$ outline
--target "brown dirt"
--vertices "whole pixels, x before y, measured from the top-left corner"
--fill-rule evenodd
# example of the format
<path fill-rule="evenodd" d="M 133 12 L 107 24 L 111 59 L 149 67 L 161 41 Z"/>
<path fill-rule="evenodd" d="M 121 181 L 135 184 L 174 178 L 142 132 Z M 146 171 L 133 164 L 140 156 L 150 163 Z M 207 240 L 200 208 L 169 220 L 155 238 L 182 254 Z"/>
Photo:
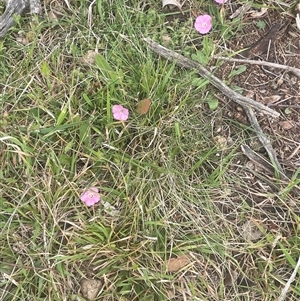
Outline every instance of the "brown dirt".
<path fill-rule="evenodd" d="M 300 138 L 300 79 L 288 72 L 278 69 L 256 65 L 248 65 L 239 63 L 225 62 L 219 70 L 217 75 L 226 82 L 231 71 L 240 65 L 247 65 L 246 71 L 240 75 L 234 76 L 230 84 L 232 86 L 238 86 L 243 90 L 242 94 L 250 97 L 280 112 L 280 116 L 277 120 L 271 117 L 261 116 L 258 111 L 259 122 L 263 132 L 271 137 L 273 146 L 281 163 L 288 170 L 295 172 L 300 165 L 300 150 L 296 148 L 299 146 Z M 263 30 L 257 28 L 256 24 L 257 20 L 250 22 L 247 26 L 243 26 L 242 32 L 234 39 L 230 41 L 229 48 L 233 51 L 239 51 L 254 44 L 265 36 L 273 25 L 279 23 L 288 24 L 283 30 L 276 33 L 275 38 L 266 48 L 265 46 L 262 54 L 259 48 L 255 54 L 255 51 L 249 59 L 260 60 L 300 68 L 300 31 L 296 28 L 294 20 L 289 16 L 285 14 L 276 12 L 270 12 L 262 20 L 267 24 L 267 28 Z M 243 111 L 231 102 L 225 99 L 220 95 L 226 105 L 224 107 L 224 115 L 243 123 L 248 124 L 246 116 Z"/>

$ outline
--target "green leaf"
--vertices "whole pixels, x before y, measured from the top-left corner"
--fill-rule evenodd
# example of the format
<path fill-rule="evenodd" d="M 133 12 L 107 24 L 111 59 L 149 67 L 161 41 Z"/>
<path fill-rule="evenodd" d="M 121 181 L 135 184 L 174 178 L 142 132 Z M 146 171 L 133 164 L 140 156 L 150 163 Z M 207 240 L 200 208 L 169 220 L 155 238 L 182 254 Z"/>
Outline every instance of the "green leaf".
<path fill-rule="evenodd" d="M 247 69 L 248 68 L 244 65 L 239 65 L 241 66 L 237 66 L 237 69 L 235 69 L 229 74 L 229 78 L 233 78 L 232 77 L 240 74 L 246 71 Z"/>
<path fill-rule="evenodd" d="M 215 110 L 218 106 L 218 99 L 214 98 L 210 98 L 208 99 L 207 100 L 208 105 L 210 109 L 211 110 Z"/>
<path fill-rule="evenodd" d="M 285 114 L 287 114 L 287 115 L 292 113 L 291 109 L 288 107 L 284 110 Z"/>
<path fill-rule="evenodd" d="M 48 64 L 44 61 L 42 61 L 40 67 L 40 71 L 42 75 L 46 78 L 50 78 L 49 77 L 51 73 L 51 70 Z"/>
<path fill-rule="evenodd" d="M 198 50 L 196 54 L 192 54 L 191 58 L 196 61 L 203 65 L 206 65 L 208 63 L 209 57 L 203 52 L 199 51 Z"/>
<path fill-rule="evenodd" d="M 56 126 L 58 126 L 62 124 L 63 124 L 63 123 L 67 116 L 68 112 L 68 108 L 67 103 L 62 109 L 58 117 L 57 118 Z"/>
<path fill-rule="evenodd" d="M 256 24 L 256 26 L 260 29 L 264 29 L 266 27 L 266 23 L 262 20 L 259 20 Z"/>
<path fill-rule="evenodd" d="M 108 80 L 109 81 L 115 82 L 119 82 L 120 78 L 117 72 L 113 70 L 109 64 L 106 60 L 101 54 L 97 54 L 95 58 L 96 65 L 97 65 L 103 74 Z"/>
<path fill-rule="evenodd" d="M 86 93 L 82 93 L 84 94 L 82 95 L 84 100 L 85 100 L 88 105 L 93 106 L 93 105 L 91 100 Z"/>

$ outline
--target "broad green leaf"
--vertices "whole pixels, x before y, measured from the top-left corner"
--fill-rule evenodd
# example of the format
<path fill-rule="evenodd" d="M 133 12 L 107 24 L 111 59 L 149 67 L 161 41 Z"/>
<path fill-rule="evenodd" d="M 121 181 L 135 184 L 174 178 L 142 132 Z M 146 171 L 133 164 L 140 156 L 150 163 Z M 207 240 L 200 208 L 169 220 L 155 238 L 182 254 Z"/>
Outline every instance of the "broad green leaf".
<path fill-rule="evenodd" d="M 231 78 L 234 76 L 238 75 L 246 71 L 247 67 L 245 65 L 241 65 L 236 68 L 238 69 L 235 69 L 230 73 L 228 77 Z"/>
<path fill-rule="evenodd" d="M 211 110 L 215 110 L 218 106 L 218 99 L 214 98 L 210 98 L 208 99 L 207 100 L 208 105 L 210 109 Z"/>
<path fill-rule="evenodd" d="M 95 61 L 97 65 L 105 77 L 113 82 L 118 82 L 120 78 L 119 77 L 118 73 L 112 69 L 108 62 L 106 60 L 103 55 L 99 54 L 97 54 L 95 58 Z"/>

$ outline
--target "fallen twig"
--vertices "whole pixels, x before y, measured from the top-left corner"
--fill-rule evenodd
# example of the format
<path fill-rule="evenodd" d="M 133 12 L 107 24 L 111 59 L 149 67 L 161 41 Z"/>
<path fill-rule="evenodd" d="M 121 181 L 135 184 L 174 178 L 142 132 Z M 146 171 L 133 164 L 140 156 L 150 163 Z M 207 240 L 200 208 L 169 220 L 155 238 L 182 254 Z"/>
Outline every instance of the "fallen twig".
<path fill-rule="evenodd" d="M 194 61 L 179 54 L 173 51 L 168 49 L 161 45 L 148 38 L 143 39 L 148 43 L 151 49 L 163 57 L 169 60 L 176 61 L 177 64 L 186 68 L 197 70 L 198 74 L 203 77 L 209 80 L 212 85 L 213 85 L 229 98 L 240 105 L 244 106 L 248 106 L 270 115 L 274 117 L 279 117 L 280 115 L 278 112 L 266 106 L 240 94 L 234 91 L 230 88 L 218 78 L 215 76 L 199 63 Z"/>
<path fill-rule="evenodd" d="M 260 127 L 256 117 L 254 114 L 253 109 L 257 109 L 263 112 L 271 115 L 277 117 L 279 116 L 279 113 L 249 98 L 243 96 L 236 92 L 231 89 L 218 78 L 215 76 L 204 67 L 200 64 L 177 53 L 164 47 L 148 38 L 143 39 L 150 45 L 151 49 L 163 57 L 170 60 L 176 61 L 177 64 L 186 68 L 197 70 L 199 75 L 209 80 L 211 84 L 217 88 L 224 94 L 235 102 L 242 106 L 244 110 L 247 115 L 248 119 L 268 154 L 271 162 L 275 165 L 274 168 L 278 173 L 280 177 L 285 177 L 283 170 L 278 161 L 276 157 L 275 152 L 269 140 L 265 135 Z"/>
<path fill-rule="evenodd" d="M 242 59 L 231 58 L 216 56 L 214 56 L 215 59 L 219 59 L 231 62 L 246 63 L 244 64 L 258 65 L 267 66 L 268 67 L 281 69 L 286 70 L 292 73 L 296 76 L 300 78 L 300 69 L 298 68 L 293 67 L 285 65 L 278 64 L 265 61 L 254 60 Z"/>
<path fill-rule="evenodd" d="M 6 4 L 6 7 L 4 12 L 0 17 L 0 37 L 3 37 L 14 23 L 14 15 L 19 15 L 23 13 L 28 6 L 29 4 L 29 0 L 22 0 L 16 1 L 12 0 L 8 0 Z"/>
<path fill-rule="evenodd" d="M 279 178 L 284 179 L 282 178 L 287 178 L 278 160 L 275 152 L 269 140 L 265 134 L 263 132 L 253 111 L 252 108 L 251 108 L 244 106 L 243 107 L 248 119 L 256 133 L 260 141 L 267 152 L 273 168 L 274 168 L 275 174 L 278 174 Z"/>
<path fill-rule="evenodd" d="M 290 160 L 299 152 L 300 148 L 300 144 L 299 144 L 290 155 L 290 157 L 289 155 L 286 159 L 288 162 Z"/>
<path fill-rule="evenodd" d="M 278 301 L 284 301 L 286 297 L 286 295 L 289 289 L 291 284 L 295 279 L 297 273 L 300 267 L 300 256 L 298 260 L 298 261 L 291 276 L 290 277 L 282 291 L 280 297 L 279 295 Z"/>

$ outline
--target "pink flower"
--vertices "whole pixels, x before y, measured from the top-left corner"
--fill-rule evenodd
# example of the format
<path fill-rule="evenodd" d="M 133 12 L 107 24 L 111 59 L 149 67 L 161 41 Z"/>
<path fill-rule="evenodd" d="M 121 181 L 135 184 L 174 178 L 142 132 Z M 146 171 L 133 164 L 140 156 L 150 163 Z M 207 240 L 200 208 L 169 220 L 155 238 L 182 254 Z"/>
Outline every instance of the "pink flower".
<path fill-rule="evenodd" d="M 197 17 L 195 21 L 194 26 L 197 31 L 202 34 L 206 34 L 207 33 L 211 30 L 212 26 L 212 17 L 209 15 L 201 15 Z"/>
<path fill-rule="evenodd" d="M 126 121 L 128 119 L 129 113 L 128 109 L 127 109 L 121 105 L 114 105 L 112 108 L 113 115 L 114 119 L 121 121 Z"/>
<path fill-rule="evenodd" d="M 217 3 L 222 4 L 227 2 L 227 0 L 215 0 Z"/>
<path fill-rule="evenodd" d="M 81 194 L 80 199 L 88 206 L 92 206 L 100 201 L 100 194 L 98 193 L 99 189 L 96 187 L 90 187 L 90 188 L 86 190 Z"/>

